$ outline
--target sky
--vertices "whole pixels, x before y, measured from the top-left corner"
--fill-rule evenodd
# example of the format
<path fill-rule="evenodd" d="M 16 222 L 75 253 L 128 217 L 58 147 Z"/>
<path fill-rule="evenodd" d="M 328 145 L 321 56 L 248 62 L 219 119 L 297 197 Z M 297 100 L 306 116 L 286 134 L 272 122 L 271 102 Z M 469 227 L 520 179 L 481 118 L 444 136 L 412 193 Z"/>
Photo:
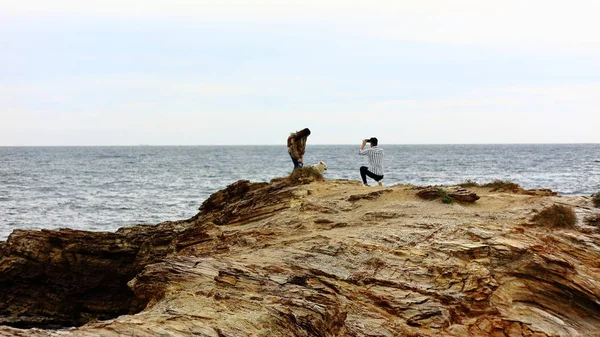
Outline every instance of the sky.
<path fill-rule="evenodd" d="M 289 133 L 307 127 L 311 129 L 309 144 L 359 144 L 363 138 L 376 137 L 383 144 L 600 143 L 600 33 L 599 0 L 520 0 L 484 1 L 480 0 L 312 1 L 99 0 L 0 0 L 0 146 L 141 145 L 231 145 L 284 144 Z"/>

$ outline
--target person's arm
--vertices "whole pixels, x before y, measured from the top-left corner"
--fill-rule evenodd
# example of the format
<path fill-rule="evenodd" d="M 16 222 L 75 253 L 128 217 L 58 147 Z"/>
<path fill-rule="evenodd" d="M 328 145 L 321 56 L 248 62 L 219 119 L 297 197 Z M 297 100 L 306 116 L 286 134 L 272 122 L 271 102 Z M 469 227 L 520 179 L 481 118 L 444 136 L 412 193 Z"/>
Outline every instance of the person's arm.
<path fill-rule="evenodd" d="M 362 143 L 359 151 L 359 155 L 365 155 L 369 152 L 367 148 L 367 150 L 364 150 L 364 149 L 366 145 L 366 140 L 364 139 L 363 138 Z"/>

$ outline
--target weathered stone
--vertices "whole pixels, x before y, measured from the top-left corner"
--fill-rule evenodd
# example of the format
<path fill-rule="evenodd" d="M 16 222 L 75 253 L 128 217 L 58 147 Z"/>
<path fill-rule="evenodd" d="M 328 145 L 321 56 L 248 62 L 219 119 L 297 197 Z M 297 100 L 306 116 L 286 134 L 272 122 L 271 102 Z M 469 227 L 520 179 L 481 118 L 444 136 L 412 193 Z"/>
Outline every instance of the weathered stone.
<path fill-rule="evenodd" d="M 455 324 L 448 327 L 446 330 L 451 336 L 469 336 L 469 332 L 467 327 L 468 326 Z"/>
<path fill-rule="evenodd" d="M 460 202 L 464 202 L 471 203 L 476 201 L 480 199 L 480 198 L 476 193 L 465 190 L 455 190 L 457 191 L 452 191 L 447 194 L 453 199 Z"/>
<path fill-rule="evenodd" d="M 492 324 L 489 320 L 485 319 L 483 319 L 477 326 L 484 332 L 488 334 L 491 334 L 493 330 L 493 328 Z"/>
<path fill-rule="evenodd" d="M 586 217 L 584 220 L 587 225 L 594 226 L 600 226 L 600 213 L 596 214 L 594 214 Z"/>
<path fill-rule="evenodd" d="M 366 221 L 375 221 L 385 219 L 392 219 L 396 218 L 401 217 L 401 215 L 397 213 L 393 212 L 389 212 L 385 211 L 386 212 L 377 211 L 379 212 L 368 212 L 361 216 L 361 220 Z"/>
<path fill-rule="evenodd" d="M 0 327 L 0 336 L 54 337 L 181 336 L 441 336 L 596 336 L 600 323 L 599 311 L 600 295 L 600 239 L 595 231 L 582 231 L 583 226 L 550 231 L 545 228 L 524 225 L 522 220 L 556 200 L 552 197 L 477 190 L 485 201 L 473 206 L 453 206 L 416 200 L 411 186 L 396 186 L 368 193 L 354 182 L 328 181 L 292 186 L 283 179 L 268 184 L 240 181 L 213 195 L 203 204 L 201 212 L 192 219 L 149 226 L 126 227 L 114 233 L 94 233 L 68 230 L 56 231 L 15 231 L 0 248 L 0 322 L 17 327 L 79 327 L 53 330 Z M 590 204 L 586 197 L 560 197 L 574 206 Z"/>
<path fill-rule="evenodd" d="M 529 195 L 546 196 L 555 196 L 559 195 L 555 192 L 549 189 L 529 189 L 531 190 L 526 190 L 522 193 Z"/>
<path fill-rule="evenodd" d="M 388 189 L 385 190 L 380 190 L 372 192 L 365 194 L 361 194 L 351 195 L 348 199 L 348 201 L 352 201 L 350 202 L 361 200 L 373 200 L 379 198 L 382 194 L 392 191 Z"/>
<path fill-rule="evenodd" d="M 500 330 L 494 330 L 491 335 L 493 337 L 506 337 L 506 334 L 505 336 L 504 331 Z"/>
<path fill-rule="evenodd" d="M 508 336 L 509 337 L 521 337 L 523 336 L 522 331 L 521 324 L 517 322 L 511 322 L 506 332 L 506 333 Z"/>
<path fill-rule="evenodd" d="M 314 223 L 319 224 L 329 224 L 333 223 L 333 221 L 329 219 L 324 218 L 320 218 L 315 220 L 314 219 Z"/>
<path fill-rule="evenodd" d="M 423 199 L 430 200 L 435 200 L 433 199 L 448 197 L 455 201 L 471 203 L 476 201 L 480 199 L 480 198 L 476 193 L 468 191 L 465 189 L 459 189 L 448 191 L 444 189 L 435 187 L 429 187 L 421 190 L 417 192 L 417 196 Z"/>
<path fill-rule="evenodd" d="M 442 197 L 442 193 L 439 188 L 426 188 L 421 190 L 416 193 L 417 196 L 423 199 L 429 200 L 433 200 Z"/>

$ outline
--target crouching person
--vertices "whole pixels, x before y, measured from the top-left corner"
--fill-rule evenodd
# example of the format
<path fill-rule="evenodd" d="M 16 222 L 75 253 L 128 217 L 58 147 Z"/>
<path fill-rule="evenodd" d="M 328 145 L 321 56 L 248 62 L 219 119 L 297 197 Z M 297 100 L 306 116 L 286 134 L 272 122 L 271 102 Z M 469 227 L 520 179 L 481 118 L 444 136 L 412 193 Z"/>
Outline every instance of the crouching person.
<path fill-rule="evenodd" d="M 383 186 L 383 182 L 382 180 L 384 176 L 383 166 L 384 150 L 378 147 L 378 139 L 374 137 L 363 140 L 359 151 L 359 155 L 364 155 L 368 156 L 369 162 L 369 167 L 363 166 L 360 167 L 360 172 L 363 183 L 365 186 L 369 186 L 367 182 L 367 176 L 373 179 L 377 182 L 379 186 Z M 369 148 L 365 149 L 367 143 L 371 144 Z"/>

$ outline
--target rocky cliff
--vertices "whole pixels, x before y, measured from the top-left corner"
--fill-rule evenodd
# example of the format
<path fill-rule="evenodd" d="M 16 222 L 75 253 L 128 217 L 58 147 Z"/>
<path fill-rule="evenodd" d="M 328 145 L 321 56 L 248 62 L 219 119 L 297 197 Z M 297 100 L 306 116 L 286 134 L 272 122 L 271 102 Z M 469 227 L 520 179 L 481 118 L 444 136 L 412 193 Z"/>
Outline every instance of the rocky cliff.
<path fill-rule="evenodd" d="M 267 183 L 238 182 L 206 199 L 199 214 L 190 220 L 124 228 L 114 233 L 97 233 L 68 230 L 54 231 L 15 231 L 0 249 L 0 336 L 375 336 L 600 336 L 600 232 L 595 223 L 583 220 L 600 212 L 589 198 L 551 196 L 475 187 L 469 189 L 480 198 L 473 203 L 430 201 L 416 197 L 420 189 L 412 186 L 366 187 L 351 181 L 289 181 L 282 179 Z M 576 212 L 576 225 L 563 228 L 549 228 L 532 223 L 535 213 L 554 204 L 567 205 Z"/>

